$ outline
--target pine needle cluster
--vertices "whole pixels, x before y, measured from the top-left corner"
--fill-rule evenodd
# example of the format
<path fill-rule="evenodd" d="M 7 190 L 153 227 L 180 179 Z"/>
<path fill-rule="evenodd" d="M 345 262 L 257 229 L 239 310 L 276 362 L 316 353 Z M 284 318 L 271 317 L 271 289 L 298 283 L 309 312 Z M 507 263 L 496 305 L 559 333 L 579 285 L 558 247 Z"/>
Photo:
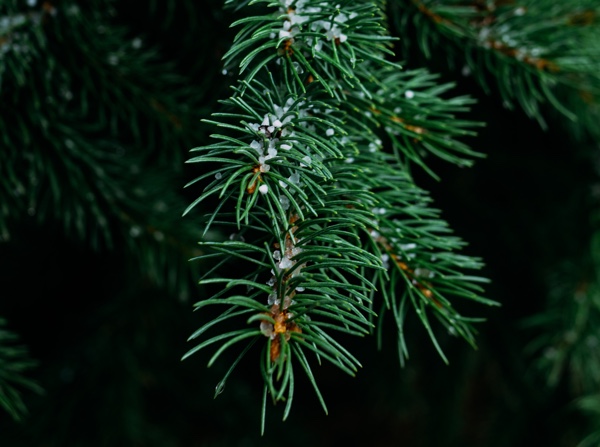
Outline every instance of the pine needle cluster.
<path fill-rule="evenodd" d="M 460 138 L 473 134 L 477 124 L 457 117 L 473 101 L 465 96 L 448 97 L 449 85 L 437 84 L 436 77 L 423 70 L 405 71 L 390 58 L 392 39 L 386 30 L 381 3 L 344 1 L 336 3 L 300 0 L 280 2 L 229 2 L 231 6 L 244 9 L 245 17 L 232 25 L 241 27 L 225 60 L 225 70 L 240 73 L 232 95 L 209 123 L 221 132 L 212 135 L 218 142 L 192 150 L 199 154 L 188 161 L 201 164 L 203 173 L 191 184 L 204 190 L 188 209 L 212 199 L 213 209 L 205 218 L 201 259 L 215 265 L 201 279 L 201 284 L 217 286 L 214 295 L 197 303 L 198 309 L 211 305 L 226 307 L 219 317 L 206 323 L 190 337 L 204 339 L 183 357 L 215 344 L 218 348 L 208 363 L 213 364 L 225 350 L 241 343 L 240 354 L 216 389 L 221 392 L 231 371 L 254 343 L 262 344 L 261 369 L 264 380 L 264 400 L 285 401 L 284 420 L 293 402 L 295 371 L 300 367 L 310 379 L 325 411 L 326 407 L 315 378 L 314 361 L 326 360 L 353 376 L 361 363 L 345 348 L 334 333 L 357 336 L 380 333 L 385 312 L 390 310 L 397 327 L 398 350 L 401 364 L 409 356 L 404 331 L 406 318 L 419 318 L 443 359 L 447 361 L 436 340 L 434 322 L 474 345 L 473 318 L 463 316 L 451 302 L 459 298 L 495 305 L 481 295 L 483 278 L 465 273 L 482 267 L 480 260 L 459 253 L 464 243 L 452 234 L 424 190 L 417 187 L 411 175 L 412 166 L 427 168 L 424 159 L 433 155 L 460 166 L 469 166 L 477 155 Z M 206 338 L 205 332 L 232 318 L 239 322 L 238 328 Z"/>

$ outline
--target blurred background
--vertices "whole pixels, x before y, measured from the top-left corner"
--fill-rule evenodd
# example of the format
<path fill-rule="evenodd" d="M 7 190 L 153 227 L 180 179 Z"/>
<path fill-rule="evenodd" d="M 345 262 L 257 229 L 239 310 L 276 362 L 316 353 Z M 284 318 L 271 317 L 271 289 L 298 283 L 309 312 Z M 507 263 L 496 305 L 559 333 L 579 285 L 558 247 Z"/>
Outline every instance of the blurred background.
<path fill-rule="evenodd" d="M 479 101 L 465 117 L 487 123 L 468 143 L 487 157 L 466 170 L 432 159 L 430 165 L 442 181 L 415 170 L 418 185 L 429 191 L 456 234 L 469 242 L 466 253 L 484 258 L 483 275 L 491 279 L 486 296 L 503 304 L 499 309 L 460 303 L 462 313 L 489 319 L 478 325 L 478 350 L 449 335 L 438 334 L 451 364 L 443 364 L 422 327 L 414 322 L 407 330 L 410 360 L 403 369 L 399 365 L 393 326 L 388 325 L 382 350 L 377 352 L 374 338 L 342 340 L 365 366 L 354 379 L 327 364 L 314 371 L 330 412 L 324 415 L 309 383 L 299 376 L 295 401 L 289 420 L 281 422 L 282 408 L 268 407 L 266 433 L 260 437 L 261 379 L 256 355 L 247 355 L 218 399 L 213 399 L 214 387 L 230 365 L 225 358 L 208 370 L 208 351 L 181 362 L 181 356 L 191 347 L 185 340 L 207 318 L 191 311 L 204 292 L 195 284 L 203 265 L 193 261 L 201 231 L 194 214 L 179 217 L 199 191 L 183 187 L 198 174 L 198 165 L 185 166 L 191 148 L 205 144 L 212 129 L 199 121 L 218 109 L 235 78 L 222 72 L 221 60 L 236 32 L 228 27 L 241 13 L 223 9 L 221 0 L 164 0 L 116 2 L 107 0 L 50 2 L 3 0 L 0 4 L 0 312 L 0 346 L 25 346 L 33 363 L 19 374 L 38 385 L 12 383 L 10 375 L 0 376 L 0 394 L 8 382 L 17 388 L 29 412 L 15 411 L 20 420 L 0 410 L 0 446 L 327 446 L 356 445 L 424 447 L 443 446 L 575 446 L 594 430 L 594 401 L 589 401 L 587 418 L 577 398 L 594 387 L 597 327 L 590 323 L 579 336 L 589 350 L 578 353 L 581 369 L 554 362 L 570 336 L 564 322 L 550 315 L 568 315 L 572 301 L 592 294 L 595 277 L 593 250 L 595 213 L 600 195 L 598 141 L 591 133 L 576 134 L 560 115 L 549 110 L 546 131 L 519 108 L 508 109 L 500 92 L 485 93 L 469 73 L 446 63 L 443 44 L 426 60 L 418 46 L 397 44 L 397 53 L 408 69 L 424 66 L 457 84 L 452 94 L 467 93 Z M 392 33 L 411 43 L 418 31 L 394 23 Z"/>

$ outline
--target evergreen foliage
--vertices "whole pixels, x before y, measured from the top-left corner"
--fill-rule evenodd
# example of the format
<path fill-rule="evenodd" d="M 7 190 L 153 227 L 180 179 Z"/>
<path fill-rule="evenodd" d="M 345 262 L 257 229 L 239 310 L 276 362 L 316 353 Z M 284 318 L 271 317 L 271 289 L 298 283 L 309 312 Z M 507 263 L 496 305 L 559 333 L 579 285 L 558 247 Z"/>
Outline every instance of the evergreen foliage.
<path fill-rule="evenodd" d="M 338 0 L 74 1 L 0 1 L 0 246 L 3 262 L 0 271 L 0 445 L 277 445 L 291 437 L 290 444 L 332 445 L 361 442 L 415 445 L 516 445 L 595 446 L 600 440 L 599 356 L 598 155 L 600 104 L 600 7 L 596 1 L 520 0 Z M 315 401 L 329 414 L 326 423 L 314 423 Z M 286 424 L 272 423 L 271 403 L 275 404 Z M 540 138 L 522 143 L 516 128 Z M 214 403 L 206 394 L 216 382 Z M 263 439 L 254 435 L 262 418 Z"/>
<path fill-rule="evenodd" d="M 600 93 L 600 46 L 597 21 L 598 5 L 594 0 L 573 3 L 548 0 L 486 2 L 478 1 L 470 4 L 460 1 L 411 0 L 391 3 L 397 29 L 402 29 L 412 22 L 417 31 L 416 43 L 428 59 L 432 57 L 432 47 L 442 44 L 447 50 L 448 63 L 459 67 L 463 73 L 473 74 L 486 93 L 491 92 L 491 83 L 495 83 L 506 107 L 513 110 L 515 102 L 521 106 L 527 115 L 537 120 L 543 127 L 547 126 L 541 104 L 549 103 L 568 120 L 575 122 L 580 129 L 596 133 L 597 129 L 598 108 L 596 99 Z M 591 107 L 595 109 L 595 115 L 587 110 Z"/>
<path fill-rule="evenodd" d="M 42 392 L 41 388 L 33 381 L 22 374 L 36 365 L 35 362 L 29 359 L 27 349 L 22 346 L 15 345 L 19 338 L 13 333 L 5 329 L 6 323 L 5 319 L 0 319 L 0 406 L 12 416 L 15 420 L 20 421 L 27 413 L 27 409 L 22 397 L 21 392 L 23 389 L 40 393 Z"/>
<path fill-rule="evenodd" d="M 361 337 L 377 326 L 372 320 L 383 317 L 385 309 L 392 309 L 397 327 L 401 363 L 408 355 L 404 329 L 406 317 L 415 311 L 445 361 L 429 319 L 436 317 L 448 330 L 475 344 L 469 318 L 462 316 L 448 300 L 454 296 L 495 304 L 479 296 L 481 278 L 464 274 L 464 269 L 478 269 L 480 261 L 454 252 L 463 242 L 452 236 L 410 176 L 410 164 L 424 165 L 423 159 L 428 153 L 463 166 L 476 154 L 454 137 L 471 134 L 472 123 L 454 118 L 471 100 L 463 98 L 442 99 L 448 85 L 435 86 L 430 75 L 422 70 L 396 75 L 401 67 L 385 60 L 389 38 L 385 36 L 381 10 L 372 5 L 346 1 L 336 5 L 320 1 L 299 1 L 272 5 L 261 15 L 250 15 L 232 24 L 242 26 L 225 58 L 227 68 L 239 68 L 242 80 L 226 104 L 228 111 L 214 116 L 228 121 L 208 121 L 225 130 L 212 136 L 220 142 L 194 149 L 202 154 L 188 161 L 205 164 L 204 173 L 193 183 L 204 181 L 204 191 L 188 210 L 216 194 L 219 200 L 214 210 L 206 216 L 205 233 L 215 224 L 234 233 L 227 239 L 208 240 L 200 245 L 216 266 L 231 272 L 249 271 L 245 276 L 206 278 L 200 284 L 223 284 L 212 297 L 201 301 L 195 306 L 226 305 L 226 311 L 191 335 L 194 339 L 216 324 L 237 317 L 254 324 L 210 337 L 188 352 L 184 358 L 216 342 L 222 343 L 209 362 L 210 366 L 222 352 L 238 342 L 255 343 L 257 338 L 265 339 L 263 353 L 264 396 L 286 401 L 284 420 L 293 402 L 295 361 L 305 370 L 327 412 L 306 354 L 310 351 L 352 375 L 361 366 L 358 360 L 333 337 L 328 329 Z M 216 389 L 220 393 L 231 368 Z M 389 153 L 383 148 L 382 138 L 391 145 Z"/>

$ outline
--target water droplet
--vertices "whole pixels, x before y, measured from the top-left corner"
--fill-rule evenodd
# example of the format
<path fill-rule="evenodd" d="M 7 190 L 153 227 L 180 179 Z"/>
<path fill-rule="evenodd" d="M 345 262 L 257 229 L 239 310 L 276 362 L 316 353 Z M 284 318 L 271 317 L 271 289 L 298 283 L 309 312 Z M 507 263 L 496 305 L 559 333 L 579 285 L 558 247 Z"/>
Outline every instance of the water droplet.
<path fill-rule="evenodd" d="M 263 320 L 260 324 L 260 329 L 262 333 L 266 336 L 271 338 L 272 340 L 276 335 L 273 331 L 273 324 L 267 321 Z"/>
<path fill-rule="evenodd" d="M 277 300 L 277 293 L 273 292 L 268 297 L 268 304 L 271 305 L 275 304 Z"/>
<path fill-rule="evenodd" d="M 292 267 L 293 263 L 289 258 L 285 257 L 284 260 L 283 258 L 279 264 L 279 268 L 283 269 L 287 269 L 291 267 Z"/>
<path fill-rule="evenodd" d="M 300 175 L 298 171 L 297 171 L 293 173 L 288 179 L 292 184 L 299 185 L 300 183 Z"/>

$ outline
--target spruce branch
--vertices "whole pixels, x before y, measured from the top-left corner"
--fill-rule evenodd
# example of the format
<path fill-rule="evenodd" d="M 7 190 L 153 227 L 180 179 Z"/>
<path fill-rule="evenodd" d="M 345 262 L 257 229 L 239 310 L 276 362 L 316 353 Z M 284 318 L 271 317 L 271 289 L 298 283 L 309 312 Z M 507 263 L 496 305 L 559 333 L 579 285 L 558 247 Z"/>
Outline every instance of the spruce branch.
<path fill-rule="evenodd" d="M 594 393 L 600 383 L 600 358 L 597 347 L 599 342 L 597 329 L 600 317 L 600 288 L 596 272 L 588 258 L 586 267 L 570 263 L 557 270 L 549 282 L 550 289 L 548 309 L 526 320 L 526 325 L 537 330 L 539 334 L 527 348 L 528 353 L 535 356 L 537 367 L 546 375 L 548 386 L 555 387 L 562 381 L 567 380 L 574 395 Z"/>
<path fill-rule="evenodd" d="M 187 293 L 188 258 L 199 253 L 189 248 L 196 228 L 189 222 L 182 222 L 169 211 L 185 209 L 185 201 L 172 185 L 181 168 L 182 149 L 203 135 L 191 123 L 202 100 L 198 90 L 190 88 L 185 78 L 173 75 L 173 65 L 161 61 L 156 51 L 115 21 L 112 3 L 98 2 L 54 8 L 47 2 L 32 6 L 10 1 L 0 8 L 0 37 L 2 44 L 0 70 L 4 70 L 0 92 L 4 112 L 0 118 L 0 133 L 4 150 L 0 173 L 0 240 L 7 241 L 23 221 L 59 228 L 72 239 L 97 250 L 112 250 L 116 246 L 126 246 L 139 275 L 184 297 Z"/>
<path fill-rule="evenodd" d="M 579 443 L 578 442 L 577 447 L 592 447 L 597 445 L 600 441 L 600 425 L 598 421 L 600 417 L 600 396 L 598 393 L 594 392 L 579 398 L 575 401 L 573 407 L 574 407 L 588 418 L 590 422 L 589 424 L 591 428 L 588 435 Z"/>
<path fill-rule="evenodd" d="M 327 411 L 310 366 L 312 353 L 353 376 L 361 364 L 332 334 L 363 336 L 374 331 L 381 291 L 384 308 L 392 309 L 398 326 L 401 361 L 408 355 L 402 327 L 409 308 L 414 309 L 444 359 L 428 316 L 431 312 L 447 328 L 474 344 L 470 323 L 478 320 L 461 317 L 448 300 L 454 295 L 490 305 L 497 304 L 479 296 L 481 277 L 465 276 L 463 269 L 479 269 L 481 261 L 456 253 L 464 244 L 452 235 L 408 172 L 411 162 L 425 167 L 426 151 L 460 165 L 469 165 L 476 154 L 456 138 L 471 134 L 475 123 L 454 119 L 472 101 L 467 98 L 441 99 L 449 86 L 435 86 L 432 76 L 421 70 L 397 74 L 398 66 L 384 59 L 389 52 L 380 4 L 344 1 L 335 7 L 326 2 L 302 0 L 268 3 L 267 7 L 234 23 L 242 27 L 225 59 L 227 70 L 238 68 L 242 77 L 233 88 L 233 94 L 208 123 L 220 130 L 211 136 L 218 142 L 192 149 L 197 154 L 187 162 L 202 164 L 204 173 L 187 185 L 204 188 L 185 213 L 200 205 L 212 210 L 203 217 L 205 240 L 200 243 L 203 253 L 199 258 L 216 264 L 199 281 L 214 293 L 196 304 L 197 310 L 209 306 L 226 306 L 221 315 L 201 326 L 189 339 L 194 339 L 226 323 L 227 328 L 202 341 L 184 355 L 184 359 L 208 346 L 219 346 L 208 362 L 211 366 L 224 351 L 237 344 L 245 346 L 217 387 L 217 394 L 223 390 L 228 376 L 254 343 L 263 339 L 261 369 L 264 382 L 264 400 L 285 401 L 284 420 L 289 414 L 294 394 L 294 372 L 299 362 Z M 245 9 L 246 3 L 230 1 L 230 5 Z"/>
<path fill-rule="evenodd" d="M 27 414 L 27 408 L 23 399 L 22 392 L 25 390 L 39 394 L 43 392 L 42 388 L 33 380 L 23 375 L 27 371 L 36 366 L 36 362 L 30 359 L 26 348 L 17 344 L 19 339 L 17 335 L 6 328 L 7 323 L 5 319 L 0 318 L 0 406 L 12 416 L 14 420 L 21 421 Z"/>
<path fill-rule="evenodd" d="M 600 437 L 600 428 L 598 424 L 598 396 L 597 391 L 600 384 L 600 356 L 598 352 L 600 315 L 600 283 L 598 275 L 599 259 L 594 248 L 598 243 L 597 230 L 590 240 L 591 251 L 568 260 L 563 260 L 548 278 L 548 300 L 544 309 L 524 321 L 525 327 L 535 331 L 535 335 L 526 348 L 526 353 L 532 357 L 534 365 L 551 390 L 556 391 L 561 385 L 565 385 L 573 400 L 568 407 L 569 410 L 585 415 L 589 423 L 586 429 L 587 436 L 577 445 L 581 447 L 595 445 Z"/>
<path fill-rule="evenodd" d="M 549 104 L 570 121 L 578 121 L 577 126 L 595 132 L 596 125 L 593 120 L 584 118 L 597 104 L 600 97 L 599 56 L 598 34 L 600 9 L 594 0 L 579 2 L 564 2 L 556 0 L 505 2 L 407 0 L 390 4 L 399 30 L 413 21 L 417 35 L 416 41 L 426 57 L 431 58 L 436 50 L 443 49 L 452 66 L 464 66 L 463 73 L 472 73 L 487 93 L 495 86 L 510 109 L 516 102 L 530 116 L 546 127 L 543 104 Z"/>

